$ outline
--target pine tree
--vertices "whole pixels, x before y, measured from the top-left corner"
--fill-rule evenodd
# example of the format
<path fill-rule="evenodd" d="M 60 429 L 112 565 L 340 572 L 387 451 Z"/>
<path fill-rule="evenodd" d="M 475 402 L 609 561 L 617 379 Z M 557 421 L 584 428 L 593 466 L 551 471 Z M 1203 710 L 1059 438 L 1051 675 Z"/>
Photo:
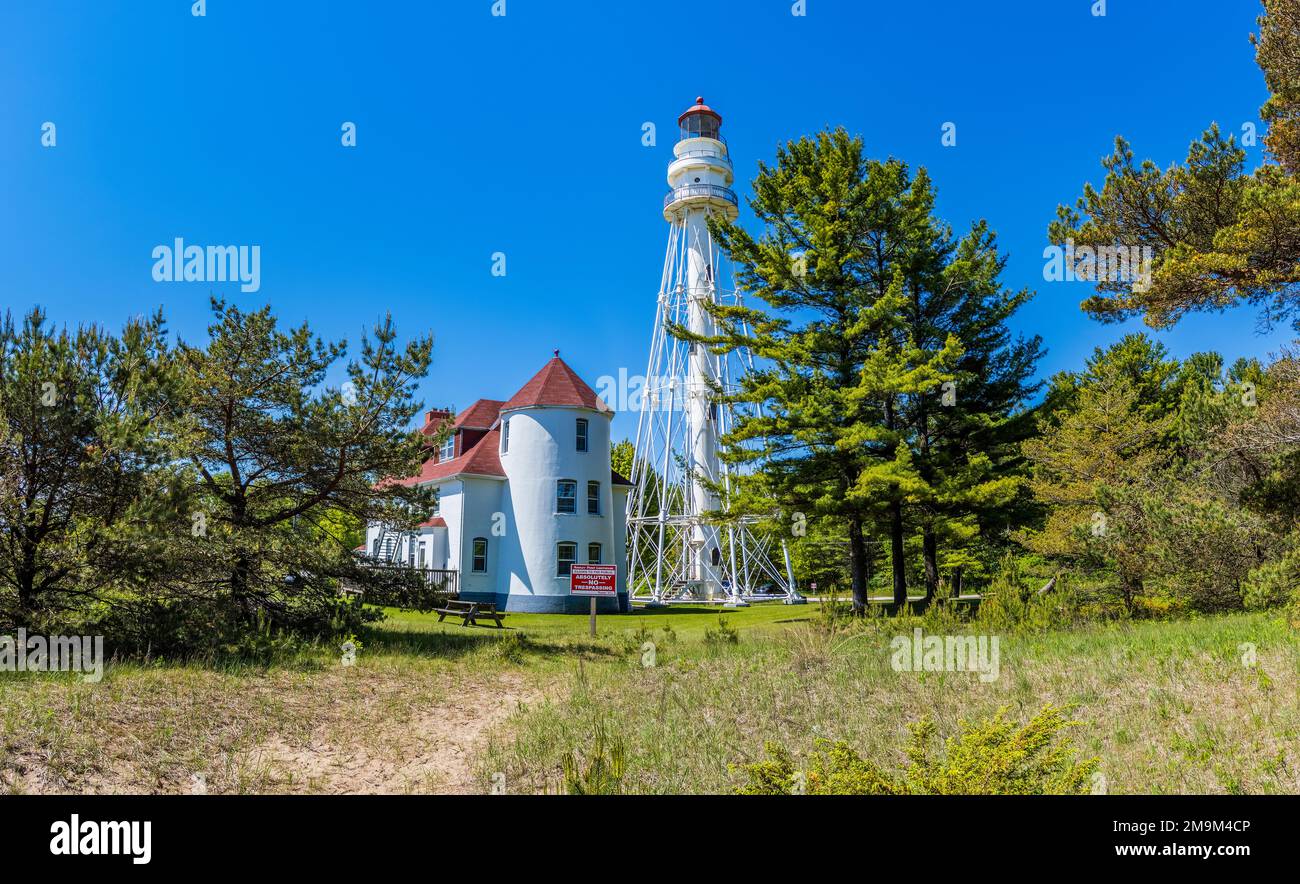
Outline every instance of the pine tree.
<path fill-rule="evenodd" d="M 759 363 L 726 398 L 743 407 L 732 431 L 723 440 L 723 457 L 731 463 L 757 465 L 760 469 L 742 477 L 730 503 L 732 511 L 770 512 L 774 502 L 786 515 L 841 520 L 847 532 L 851 583 L 856 610 L 866 609 L 869 566 L 867 532 L 884 525 L 891 538 L 894 602 L 905 603 L 904 509 L 929 492 L 913 462 L 903 402 L 953 379 L 950 369 L 962 351 L 955 336 L 923 344 L 910 335 L 905 320 L 908 284 L 915 279 L 914 258 L 933 243 L 932 202 L 924 172 L 914 182 L 903 163 L 867 161 L 861 141 L 840 130 L 794 141 L 778 151 L 776 166 L 761 165 L 751 206 L 766 229 L 757 240 L 738 225 L 714 220 L 714 234 L 735 262 L 741 286 L 767 306 L 722 304 L 711 309 L 721 331 L 709 344 L 720 351 L 747 346 Z"/>
<path fill-rule="evenodd" d="M 177 555 L 187 554 L 186 592 L 198 591 L 244 622 L 263 617 L 287 627 L 309 622 L 328 609 L 341 576 L 366 586 L 369 572 L 355 567 L 350 536 L 324 530 L 330 524 L 377 521 L 411 528 L 429 514 L 429 495 L 385 479 L 418 473 L 426 440 L 410 428 L 419 407 L 413 395 L 431 360 L 432 338 L 419 338 L 400 348 L 390 316 L 376 326 L 373 339 L 363 338 L 360 359 L 346 363 L 347 381 L 337 388 L 324 385 L 327 370 L 346 355 L 346 342 L 324 344 L 306 325 L 283 332 L 268 307 L 251 313 L 215 300 L 207 347 L 179 346 L 187 408 L 175 423 L 176 450 L 194 476 L 191 520 L 204 528 L 185 532 L 177 545 Z"/>
<path fill-rule="evenodd" d="M 171 405 L 174 383 L 161 315 L 128 323 L 120 337 L 94 326 L 57 330 L 35 309 L 18 326 L 10 314 L 0 324 L 0 588 L 10 618 L 31 627 L 36 618 L 52 617 L 60 624 L 138 574 L 153 527 L 167 518 L 165 455 L 153 426 Z"/>
<path fill-rule="evenodd" d="M 1058 404 L 1041 418 L 1040 435 L 1026 441 L 1022 451 L 1034 467 L 1030 485 L 1035 498 L 1049 508 L 1042 528 L 1021 535 L 1026 545 L 1037 553 L 1114 570 L 1117 577 L 1119 594 L 1130 613 L 1153 567 L 1148 553 L 1154 538 L 1144 507 L 1147 501 L 1160 495 L 1170 469 L 1177 461 L 1178 404 L 1182 397 L 1178 362 L 1169 359 L 1163 346 L 1142 335 L 1130 335 L 1108 349 L 1097 349 L 1082 373 L 1057 375 L 1049 398 Z"/>
<path fill-rule="evenodd" d="M 982 532 L 994 536 L 1018 497 L 1024 480 L 1019 445 L 1034 432 L 1033 413 L 1022 406 L 1040 385 L 1030 380 L 1043 349 L 1040 337 L 1013 338 L 1005 322 L 1033 295 L 1029 290 L 1013 291 L 1003 288 L 999 280 L 1007 262 L 986 222 L 977 222 L 963 239 L 955 240 L 948 228 L 937 228 L 927 250 L 917 252 L 906 288 L 905 326 L 912 340 L 923 348 L 935 348 L 951 337 L 961 342 L 961 353 L 950 372 L 952 380 L 940 388 L 902 399 L 902 410 L 914 451 L 914 464 L 929 489 L 915 507 L 921 535 L 926 599 L 938 591 L 941 567 L 955 573 L 959 591 L 961 572 L 979 564 L 969 547 Z M 941 556 L 941 541 L 948 553 Z"/>
<path fill-rule="evenodd" d="M 1190 148 L 1186 162 L 1163 170 L 1150 160 L 1137 164 L 1129 144 L 1120 137 L 1111 156 L 1102 161 L 1107 176 L 1100 191 L 1088 183 L 1073 207 L 1060 206 L 1048 238 L 1060 247 L 1072 242 L 1076 249 L 1148 248 L 1153 251 L 1149 278 L 1116 275 L 1098 282 L 1096 295 L 1084 301 L 1083 308 L 1104 321 L 1120 321 L 1140 314 L 1151 327 L 1168 327 L 1188 312 L 1220 310 L 1242 302 L 1260 306 L 1263 326 L 1289 319 L 1300 329 L 1300 63 L 1300 0 L 1266 0 L 1260 35 L 1252 40 L 1271 95 L 1261 114 L 1271 124 L 1266 140 L 1271 160 L 1249 174 L 1244 173 L 1246 152 L 1212 124 Z"/>

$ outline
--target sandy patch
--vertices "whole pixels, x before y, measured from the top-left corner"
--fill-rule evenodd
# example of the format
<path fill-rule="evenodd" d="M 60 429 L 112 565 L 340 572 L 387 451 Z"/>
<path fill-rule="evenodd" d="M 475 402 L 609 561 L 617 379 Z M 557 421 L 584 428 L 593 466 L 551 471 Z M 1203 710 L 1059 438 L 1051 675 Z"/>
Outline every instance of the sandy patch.
<path fill-rule="evenodd" d="M 507 674 L 488 684 L 459 684 L 443 699 L 416 709 L 400 722 L 360 720 L 351 728 L 322 727 L 313 732 L 306 744 L 293 744 L 281 736 L 270 739 L 236 763 L 255 771 L 255 779 L 269 787 L 266 791 L 338 794 L 471 793 L 482 790 L 474 775 L 478 752 L 485 746 L 489 731 L 502 724 L 522 706 L 541 700 L 542 692 L 519 677 Z"/>

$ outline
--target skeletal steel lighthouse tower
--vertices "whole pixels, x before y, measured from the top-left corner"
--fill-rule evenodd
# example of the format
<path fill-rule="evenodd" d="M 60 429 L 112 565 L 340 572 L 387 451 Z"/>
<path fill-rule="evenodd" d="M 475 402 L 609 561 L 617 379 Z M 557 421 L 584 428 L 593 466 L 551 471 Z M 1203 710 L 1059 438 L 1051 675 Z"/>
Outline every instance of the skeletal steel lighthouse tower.
<path fill-rule="evenodd" d="M 774 541 L 750 531 L 751 520 L 719 522 L 717 514 L 725 509 L 731 477 L 718 456 L 719 438 L 731 429 L 733 411 L 717 400 L 749 366 L 748 354 L 715 355 L 706 347 L 683 341 L 669 333 L 673 325 L 705 337 L 714 334 L 714 323 L 705 305 L 738 302 L 740 297 L 708 228 L 708 218 L 715 213 L 733 221 L 738 215 L 737 196 L 731 188 L 734 176 L 727 145 L 721 134 L 721 116 L 700 99 L 679 118 L 680 135 L 666 176 L 671 189 L 664 201 L 663 214 L 670 227 L 645 384 L 641 399 L 632 479 L 635 488 L 628 501 L 629 555 L 628 585 L 632 596 L 653 603 L 711 600 L 740 606 L 761 590 L 785 596 L 788 603 L 799 602 L 787 551 L 781 542 L 782 565 L 773 562 Z"/>

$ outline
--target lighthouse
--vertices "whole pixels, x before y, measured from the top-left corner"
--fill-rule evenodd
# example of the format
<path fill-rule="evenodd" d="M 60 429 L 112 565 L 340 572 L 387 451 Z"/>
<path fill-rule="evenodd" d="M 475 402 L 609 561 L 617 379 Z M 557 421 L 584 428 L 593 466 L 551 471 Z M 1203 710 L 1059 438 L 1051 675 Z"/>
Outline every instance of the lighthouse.
<path fill-rule="evenodd" d="M 663 218 L 669 223 L 668 246 L 658 295 L 645 383 L 641 398 L 628 509 L 630 592 L 650 604 L 710 601 L 741 607 L 757 595 L 784 595 L 789 602 L 799 601 L 783 541 L 752 532 L 753 519 L 723 519 L 732 476 L 719 457 L 720 440 L 730 429 L 734 414 L 720 399 L 751 363 L 747 353 L 715 354 L 708 347 L 673 335 L 673 328 L 687 328 L 692 336 L 707 338 L 716 334 L 710 306 L 741 303 L 730 273 L 708 227 L 711 216 L 733 221 L 739 216 L 730 151 L 722 133 L 722 116 L 700 98 L 678 118 L 679 134 L 667 172 L 668 191 L 663 204 Z M 771 554 L 780 546 L 784 568 L 775 563 Z"/>

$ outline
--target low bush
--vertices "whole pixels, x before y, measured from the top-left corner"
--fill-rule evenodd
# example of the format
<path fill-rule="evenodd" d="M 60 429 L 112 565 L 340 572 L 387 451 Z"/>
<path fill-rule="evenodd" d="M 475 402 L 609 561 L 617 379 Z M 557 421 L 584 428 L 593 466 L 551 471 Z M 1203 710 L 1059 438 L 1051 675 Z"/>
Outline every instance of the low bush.
<path fill-rule="evenodd" d="M 926 717 L 910 726 L 911 736 L 907 749 L 907 768 L 893 775 L 872 761 L 863 760 L 848 743 L 817 740 L 805 770 L 797 769 L 789 751 L 779 744 L 766 743 L 767 760 L 742 766 L 749 781 L 737 790 L 740 794 L 824 794 L 875 795 L 914 794 L 1084 794 L 1091 790 L 1091 779 L 1100 761 L 1095 758 L 1077 761 L 1070 740 L 1061 734 L 1070 724 L 1063 709 L 1048 704 L 1021 727 L 1006 719 L 1006 708 L 975 725 L 963 727 L 961 734 L 948 740 L 942 754 L 934 751 L 938 728 Z"/>

